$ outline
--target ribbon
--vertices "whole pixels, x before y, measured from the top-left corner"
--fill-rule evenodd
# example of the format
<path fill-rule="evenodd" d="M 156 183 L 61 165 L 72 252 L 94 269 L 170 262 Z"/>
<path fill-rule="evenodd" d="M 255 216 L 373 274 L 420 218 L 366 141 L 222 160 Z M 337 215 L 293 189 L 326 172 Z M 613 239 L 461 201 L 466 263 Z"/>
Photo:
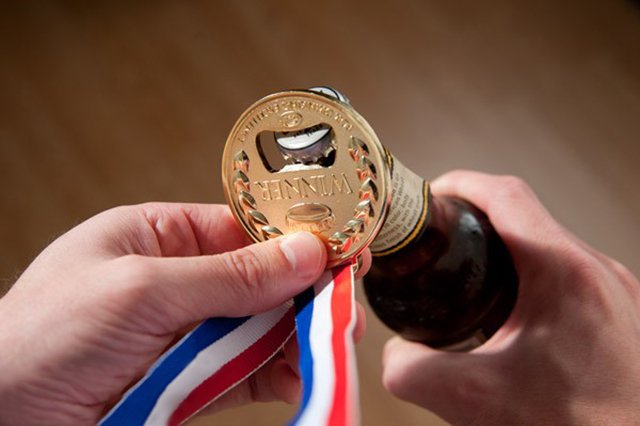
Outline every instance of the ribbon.
<path fill-rule="evenodd" d="M 299 368 L 303 384 L 303 392 L 302 403 L 298 412 L 291 424 L 301 426 L 316 425 L 346 426 L 359 424 L 357 374 L 353 336 L 356 320 L 354 297 L 354 284 L 353 269 L 349 266 L 326 271 L 316 284 L 295 298 L 297 334 L 300 354 Z"/>
<path fill-rule="evenodd" d="M 153 425 L 180 425 L 256 371 L 278 352 L 294 332 L 297 324 L 300 350 L 299 367 L 303 384 L 302 404 L 291 425 L 352 426 L 359 423 L 357 380 L 352 334 L 355 324 L 354 278 L 351 264 L 325 272 L 315 285 L 295 298 L 295 326 L 293 303 L 288 302 L 270 311 L 249 317 L 237 318 L 212 318 L 201 323 L 159 358 L 140 381 L 127 392 L 120 401 L 98 424 L 105 426 L 128 425 L 134 426 Z"/>

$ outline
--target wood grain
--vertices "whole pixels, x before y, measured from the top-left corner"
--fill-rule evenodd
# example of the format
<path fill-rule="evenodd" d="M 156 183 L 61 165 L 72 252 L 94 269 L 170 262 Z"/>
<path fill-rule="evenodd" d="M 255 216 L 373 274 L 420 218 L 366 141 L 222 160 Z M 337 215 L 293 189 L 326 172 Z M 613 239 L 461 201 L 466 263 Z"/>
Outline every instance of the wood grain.
<path fill-rule="evenodd" d="M 87 217 L 112 206 L 154 200 L 222 202 L 219 162 L 224 139 L 238 115 L 254 100 L 276 90 L 328 84 L 343 90 L 376 130 L 385 144 L 409 167 L 430 179 L 452 168 L 470 168 L 525 177 L 559 221 L 593 246 L 623 262 L 640 275 L 640 199 L 637 187 L 640 176 L 640 14 L 636 5 L 620 0 L 515 1 L 493 0 L 488 2 L 429 0 L 300 2 L 302 1 L 189 1 L 4 2 L 0 7 L 0 186 L 0 276 L 7 285 L 52 238 Z M 380 349 L 389 334 L 369 315 L 369 334 L 358 347 L 364 425 L 442 424 L 435 416 L 389 397 L 380 386 Z M 282 424 L 294 409 L 276 404 L 262 404 L 214 416 L 211 424 Z"/>

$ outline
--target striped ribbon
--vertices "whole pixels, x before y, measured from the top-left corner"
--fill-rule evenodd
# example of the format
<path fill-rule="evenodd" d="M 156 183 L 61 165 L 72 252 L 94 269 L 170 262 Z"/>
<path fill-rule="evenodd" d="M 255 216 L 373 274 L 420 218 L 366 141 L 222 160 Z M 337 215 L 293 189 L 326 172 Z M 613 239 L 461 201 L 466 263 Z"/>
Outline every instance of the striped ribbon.
<path fill-rule="evenodd" d="M 300 350 L 299 365 L 303 383 L 302 405 L 291 425 L 306 425 L 350 426 L 358 424 L 357 381 L 352 333 L 355 325 L 354 279 L 351 264 L 326 271 L 316 284 L 295 299 L 295 326 L 293 304 L 288 302 L 270 311 L 250 317 L 238 318 L 214 318 L 204 321 L 171 348 L 154 364 L 143 378 L 125 394 L 121 400 L 99 423 L 103 426 L 179 425 L 252 374 L 278 352 L 294 332 L 297 324 Z"/>
<path fill-rule="evenodd" d="M 357 375 L 353 337 L 356 319 L 353 289 L 354 284 L 353 269 L 349 267 L 340 267 L 326 272 L 314 286 L 295 298 L 297 334 L 300 354 L 299 367 L 303 383 L 303 391 L 302 404 L 291 425 L 303 426 L 320 425 L 343 426 L 355 425 L 359 423 Z"/>

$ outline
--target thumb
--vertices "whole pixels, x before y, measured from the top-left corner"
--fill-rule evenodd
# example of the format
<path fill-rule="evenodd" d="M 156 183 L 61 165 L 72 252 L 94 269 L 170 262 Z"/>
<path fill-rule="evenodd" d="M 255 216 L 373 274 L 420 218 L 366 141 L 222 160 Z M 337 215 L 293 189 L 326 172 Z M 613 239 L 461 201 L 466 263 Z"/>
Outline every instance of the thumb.
<path fill-rule="evenodd" d="M 385 388 L 397 397 L 432 411 L 447 421 L 456 424 L 470 424 L 481 411 L 484 404 L 483 398 L 489 396 L 489 388 L 494 382 L 486 353 L 453 353 L 436 350 L 419 343 L 410 342 L 395 336 L 385 344 L 383 355 L 383 383 Z"/>
<path fill-rule="evenodd" d="M 146 258 L 142 261 L 153 263 L 153 288 L 149 291 L 153 296 L 148 302 L 154 304 L 153 309 L 165 313 L 164 321 L 169 322 L 168 326 L 181 326 L 215 316 L 235 317 L 253 314 L 271 309 L 298 294 L 316 281 L 325 269 L 327 258 L 325 247 L 320 240 L 310 233 L 302 232 L 250 245 L 240 249 L 216 255 L 175 258 Z"/>

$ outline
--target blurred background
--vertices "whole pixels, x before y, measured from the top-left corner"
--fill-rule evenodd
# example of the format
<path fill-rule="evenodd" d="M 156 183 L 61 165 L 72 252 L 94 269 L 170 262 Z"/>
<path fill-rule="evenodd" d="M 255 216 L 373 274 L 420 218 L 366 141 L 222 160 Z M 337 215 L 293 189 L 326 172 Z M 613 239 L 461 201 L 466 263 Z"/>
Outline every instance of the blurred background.
<path fill-rule="evenodd" d="M 557 219 L 590 244 L 626 264 L 636 275 L 640 274 L 640 192 L 640 10 L 637 3 L 620 0 L 490 0 L 440 0 L 350 1 L 326 0 L 322 2 L 286 1 L 59 1 L 1 2 L 0 9 L 0 276 L 6 288 L 48 242 L 83 219 L 112 206 L 153 201 L 223 202 L 219 165 L 226 136 L 241 112 L 258 98 L 275 91 L 324 84 L 341 89 L 375 129 L 383 143 L 410 168 L 429 179 L 456 167 L 519 175 L 527 180 Z M 363 425 L 439 425 L 443 422 L 433 415 L 386 395 L 380 383 L 380 350 L 390 334 L 370 314 L 368 334 L 358 347 Z M 233 410 L 192 424 L 283 424 L 296 408 L 274 403 Z"/>

